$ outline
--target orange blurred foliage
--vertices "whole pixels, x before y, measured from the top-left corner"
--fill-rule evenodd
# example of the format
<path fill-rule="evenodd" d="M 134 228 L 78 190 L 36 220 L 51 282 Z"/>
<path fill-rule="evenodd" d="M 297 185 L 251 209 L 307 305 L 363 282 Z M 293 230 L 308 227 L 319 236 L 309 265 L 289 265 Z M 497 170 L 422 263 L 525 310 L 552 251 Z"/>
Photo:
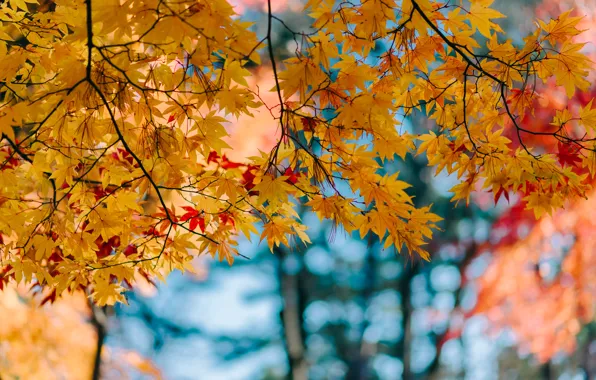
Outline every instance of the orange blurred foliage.
<path fill-rule="evenodd" d="M 91 321 L 91 313 L 88 301 L 82 292 L 66 295 L 52 303 L 41 306 L 42 296 L 31 297 L 27 289 L 9 284 L 0 294 L 0 315 L 4 316 L 0 325 L 0 379 L 10 379 L 14 378 L 43 380 L 66 379 L 88 379 L 92 377 L 97 346 L 97 332 Z M 152 363 L 135 352 L 121 350 L 112 352 L 104 345 L 102 351 L 102 379 L 128 379 L 131 369 L 151 376 L 152 379 L 161 379 L 161 373 Z"/>
<path fill-rule="evenodd" d="M 90 311 L 83 294 L 66 296 L 52 305 L 39 307 L 40 299 L 26 297 L 26 289 L 9 286 L 0 293 L 0 315 L 4 316 L 0 325 L 0 378 L 47 379 L 65 378 L 69 379 L 80 378 L 91 378 L 96 344 L 96 334 L 91 324 L 86 322 L 90 319 Z"/>
<path fill-rule="evenodd" d="M 533 226 L 527 237 L 514 243 L 498 247 L 494 253 L 494 259 L 486 272 L 479 280 L 480 291 L 475 313 L 484 313 L 496 327 L 510 326 L 517 335 L 521 349 L 535 354 L 540 361 L 546 361 L 560 351 L 572 352 L 575 348 L 575 338 L 583 323 L 593 321 L 596 303 L 596 221 L 590 213 L 584 211 L 596 208 L 596 191 L 589 198 L 555 214 L 551 217 L 545 217 Z"/>
<path fill-rule="evenodd" d="M 576 337 L 583 325 L 594 320 L 596 308 L 596 221 L 590 212 L 596 207 L 596 190 L 585 200 L 577 201 L 566 208 L 536 221 L 530 212 L 526 211 L 523 204 L 516 204 L 493 225 L 493 242 L 484 246 L 480 252 L 488 251 L 492 253 L 492 262 L 484 274 L 477 281 L 479 292 L 477 304 L 472 314 L 483 313 L 492 321 L 493 331 L 510 326 L 516 335 L 521 351 L 534 354 L 541 362 L 546 362 L 559 352 L 572 353 L 576 347 Z M 574 8 L 573 15 L 585 16 L 578 27 L 588 31 L 579 37 L 577 42 L 589 42 L 584 49 L 596 60 L 596 49 L 592 43 L 596 38 L 596 0 L 568 1 L 546 0 L 536 8 L 536 17 L 544 19 Z M 565 93 L 552 82 L 537 88 L 541 96 L 534 115 L 528 115 L 519 123 L 529 130 L 546 132 L 552 130 L 551 122 L 557 109 L 563 109 Z M 557 139 L 524 133 L 522 138 L 526 145 L 548 152 L 557 152 Z M 571 101 L 570 108 L 582 108 L 595 93 L 595 88 L 588 93 L 577 93 Z M 519 145 L 519 140 L 512 127 L 507 137 Z M 592 70 L 590 78 L 595 79 L 596 71 Z M 569 125 L 569 131 L 573 134 L 573 126 Z M 586 178 L 589 182 L 593 183 L 593 178 Z"/>
<path fill-rule="evenodd" d="M 270 151 L 279 139 L 280 133 L 278 127 L 280 122 L 274 118 L 279 116 L 279 109 L 269 109 L 267 105 L 273 105 L 278 103 L 277 93 L 269 90 L 275 86 L 275 82 L 273 73 L 271 68 L 258 68 L 252 76 L 248 77 L 247 81 L 251 89 L 257 94 L 264 105 L 252 112 L 253 116 L 242 115 L 236 120 L 231 120 L 231 125 L 226 128 L 230 136 L 225 141 L 231 146 L 231 150 L 225 152 L 226 156 L 233 161 L 245 162 L 247 157 L 259 155 L 259 150 L 267 152 Z"/>

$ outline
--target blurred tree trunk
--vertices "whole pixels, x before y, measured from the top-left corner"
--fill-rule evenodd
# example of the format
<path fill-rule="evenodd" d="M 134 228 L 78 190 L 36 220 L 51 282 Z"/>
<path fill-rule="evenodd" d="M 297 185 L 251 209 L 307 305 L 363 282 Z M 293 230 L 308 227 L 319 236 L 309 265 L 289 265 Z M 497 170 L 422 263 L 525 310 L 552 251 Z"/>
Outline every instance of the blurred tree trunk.
<path fill-rule="evenodd" d="M 411 281 L 418 271 L 419 264 L 413 262 L 410 268 L 405 267 L 400 287 L 403 314 L 402 323 L 403 339 L 402 337 L 400 348 L 403 365 L 402 379 L 409 380 L 413 378 L 413 374 L 411 370 L 411 345 L 412 341 L 411 326 L 411 316 L 412 312 L 411 295 Z"/>
<path fill-rule="evenodd" d="M 436 354 L 428 368 L 428 376 L 432 378 L 440 378 L 439 368 L 440 370 L 440 358 L 442 346 L 445 342 L 446 337 L 449 332 L 449 327 L 442 333 L 436 336 L 435 339 Z M 476 255 L 478 247 L 475 241 L 473 239 L 464 251 L 464 256 L 457 266 L 462 284 L 464 283 L 465 272 L 468 266 Z M 457 312 L 461 312 L 460 308 L 461 304 L 464 287 L 461 285 L 455 292 L 455 301 L 452 313 Z"/>
<path fill-rule="evenodd" d="M 91 323 L 95 329 L 97 335 L 96 350 L 92 375 L 92 380 L 101 380 L 101 356 L 105 340 L 107 334 L 106 323 L 106 317 L 105 308 L 100 308 L 90 303 L 91 315 Z"/>
<path fill-rule="evenodd" d="M 596 356 L 591 351 L 591 347 L 594 341 L 595 335 L 595 327 L 593 323 L 591 323 L 586 326 L 587 334 L 585 342 L 582 347 L 580 367 L 585 371 L 586 379 L 592 379 L 596 378 Z"/>
<path fill-rule="evenodd" d="M 368 247 L 366 256 L 364 269 L 365 273 L 365 282 L 363 286 L 361 308 L 364 316 L 363 321 L 360 327 L 360 342 L 355 348 L 350 357 L 348 372 L 346 376 L 346 380 L 359 379 L 366 379 L 370 378 L 369 362 L 370 358 L 374 353 L 374 346 L 364 339 L 364 333 L 369 326 L 370 322 L 366 315 L 371 299 L 374 294 L 376 283 L 376 276 L 377 266 L 373 248 L 374 236 L 368 233 Z"/>
<path fill-rule="evenodd" d="M 545 362 L 540 368 L 540 372 L 542 380 L 551 380 L 556 378 L 554 375 L 552 366 L 550 361 Z"/>
<path fill-rule="evenodd" d="M 275 254 L 278 259 L 278 271 L 279 287 L 283 305 L 280 315 L 289 367 L 289 378 L 295 380 L 307 380 L 309 367 L 305 357 L 306 349 L 304 342 L 303 316 L 306 300 L 306 296 L 302 282 L 303 278 L 304 266 L 301 258 L 300 261 L 300 270 L 295 274 L 287 274 L 284 268 L 283 263 L 288 255 L 286 249 L 277 248 Z"/>

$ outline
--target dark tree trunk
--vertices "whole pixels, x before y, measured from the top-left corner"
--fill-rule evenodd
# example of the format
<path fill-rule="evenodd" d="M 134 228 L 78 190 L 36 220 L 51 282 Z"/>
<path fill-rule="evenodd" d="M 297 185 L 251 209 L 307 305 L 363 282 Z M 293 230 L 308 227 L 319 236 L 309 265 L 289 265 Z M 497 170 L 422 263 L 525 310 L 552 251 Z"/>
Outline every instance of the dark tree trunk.
<path fill-rule="evenodd" d="M 403 337 L 400 346 L 400 351 L 403 363 L 403 373 L 402 378 L 405 380 L 413 379 L 413 374 L 411 370 L 411 344 L 412 340 L 411 329 L 411 316 L 412 312 L 411 293 L 411 280 L 418 272 L 419 265 L 417 262 L 413 262 L 410 266 L 406 265 L 400 284 L 400 290 L 402 303 L 403 317 L 402 321 Z"/>
<path fill-rule="evenodd" d="M 304 286 L 302 282 L 304 268 L 298 274 L 288 274 L 284 271 L 283 264 L 284 259 L 287 257 L 286 249 L 278 248 L 275 253 L 278 259 L 278 269 L 279 289 L 283 304 L 280 315 L 289 367 L 289 378 L 295 380 L 307 380 L 309 367 L 305 356 L 306 350 L 304 342 L 303 317 L 305 302 Z"/>
<path fill-rule="evenodd" d="M 97 336 L 95 357 L 93 365 L 92 380 L 101 380 L 101 355 L 103 347 L 107 333 L 106 328 L 106 319 L 105 308 L 100 308 L 90 303 L 91 313 L 91 323 L 94 327 L 96 331 Z"/>
<path fill-rule="evenodd" d="M 439 363 L 442 345 L 445 338 L 449 330 L 447 330 L 435 338 L 436 354 L 428 369 L 428 375 L 432 377 L 436 375 L 439 368 Z M 472 260 L 475 256 L 477 249 L 476 243 L 474 241 L 466 248 L 463 259 L 459 262 L 458 267 L 459 272 L 462 284 L 463 282 L 465 271 Z M 455 291 L 455 300 L 454 311 L 457 311 L 460 307 L 462 297 L 463 287 L 461 286 Z"/>
<path fill-rule="evenodd" d="M 370 378 L 369 367 L 369 359 L 374 353 L 374 347 L 369 343 L 364 340 L 364 333 L 371 323 L 366 317 L 360 327 L 360 342 L 354 349 L 350 357 L 348 372 L 346 376 L 347 380 L 358 379 L 366 379 Z M 369 233 L 368 240 L 368 247 L 364 269 L 365 273 L 365 283 L 362 292 L 362 301 L 361 308 L 365 316 L 375 289 L 377 280 L 376 275 L 377 266 L 373 248 L 374 236 Z"/>

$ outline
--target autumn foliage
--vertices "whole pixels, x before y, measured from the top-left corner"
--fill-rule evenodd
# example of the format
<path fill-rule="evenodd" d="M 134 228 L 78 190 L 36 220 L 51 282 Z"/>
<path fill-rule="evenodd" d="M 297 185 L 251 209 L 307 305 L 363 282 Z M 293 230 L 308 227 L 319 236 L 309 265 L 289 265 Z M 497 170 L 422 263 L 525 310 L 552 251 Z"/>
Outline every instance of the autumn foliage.
<path fill-rule="evenodd" d="M 495 20 L 505 16 L 490 8 L 491 0 L 472 1 L 469 7 L 426 0 L 370 1 L 353 4 L 310 0 L 306 6 L 315 31 L 307 33 L 289 30 L 297 42 L 295 56 L 282 61 L 271 48 L 271 24 L 282 22 L 269 11 L 267 35 L 259 40 L 226 1 L 85 1 L 43 2 L 10 0 L 0 8 L 1 99 L 0 228 L 2 266 L 0 284 L 11 282 L 35 284 L 54 298 L 79 289 L 86 291 L 99 306 L 125 300 L 122 292 L 134 286 L 135 277 L 162 278 L 173 270 L 187 270 L 193 257 L 207 253 L 232 263 L 238 254 L 237 235 L 258 235 L 271 248 L 310 240 L 293 206 L 298 202 L 347 231 L 378 235 L 384 245 L 429 259 L 425 246 L 440 219 L 428 206 L 417 207 L 398 173 L 385 173 L 385 163 L 409 153 L 428 156 L 429 164 L 456 174 L 462 181 L 453 188 L 454 200 L 467 200 L 477 186 L 492 191 L 497 198 L 521 191 L 525 206 L 539 217 L 561 207 L 566 200 L 585 196 L 591 187 L 591 176 L 596 172 L 594 146 L 596 112 L 590 100 L 579 107 L 557 109 L 547 129 L 521 122 L 541 110 L 542 82 L 561 87 L 568 99 L 590 86 L 586 78 L 591 62 L 571 39 L 579 34 L 578 19 L 567 12 L 552 20 L 539 21 L 520 47 L 507 40 Z M 227 158 L 227 121 L 248 116 L 263 106 L 278 122 L 278 141 L 244 162 Z M 436 126 L 420 135 L 404 132 L 400 126 L 403 118 L 416 113 L 425 114 Z M 273 89 L 252 86 L 250 67 L 261 63 L 260 52 L 272 69 Z M 275 100 L 263 103 L 261 92 L 271 90 Z M 537 143 L 526 137 L 539 135 L 545 142 Z"/>
<path fill-rule="evenodd" d="M 570 353 L 577 349 L 577 336 L 584 325 L 594 320 L 596 292 L 594 266 L 594 238 L 596 230 L 591 211 L 594 206 L 594 190 L 589 190 L 584 198 L 565 202 L 565 208 L 536 220 L 523 201 L 514 200 L 510 208 L 495 222 L 489 243 L 478 249 L 478 254 L 489 253 L 493 258 L 485 274 L 476 281 L 479 288 L 478 303 L 472 313 L 487 315 L 495 334 L 503 328 L 511 328 L 516 335 L 520 350 L 533 354 L 542 362 L 547 362 L 562 353 Z M 595 91 L 593 86 L 574 93 L 570 98 L 553 80 L 537 85 L 542 95 L 531 100 L 535 111 L 518 122 L 527 132 L 516 136 L 515 128 L 505 132 L 517 147 L 524 141 L 542 151 L 553 152 L 559 165 L 583 177 L 586 183 L 593 185 L 593 137 L 589 137 L 591 130 L 581 129 L 594 125 L 593 98 Z M 596 5 L 594 1 L 581 2 L 572 13 L 565 13 L 579 29 L 586 30 L 587 34 L 573 36 L 574 43 L 588 42 L 593 34 L 594 16 L 590 11 Z M 572 1 L 544 1 L 537 9 L 542 16 L 573 7 Z M 593 45 L 587 45 L 582 49 L 593 59 L 595 52 Z M 589 149 L 584 149 L 584 144 L 588 144 Z M 523 192 L 517 199 L 525 197 Z"/>
<path fill-rule="evenodd" d="M 0 362 L 0 373 L 42 375 L 57 367 L 56 356 L 41 364 L 31 356 L 31 346 L 63 357 L 61 376 L 86 376 L 92 371 L 93 332 L 88 320 L 94 307 L 126 301 L 125 292 L 179 270 L 191 270 L 194 257 L 207 254 L 232 264 L 238 256 L 238 235 L 259 239 L 271 249 L 311 242 L 294 206 L 298 203 L 350 233 L 377 235 L 387 247 L 429 260 L 425 247 L 441 218 L 428 205 L 414 206 L 415 191 L 385 164 L 409 155 L 424 155 L 432 167 L 458 176 L 452 201 L 469 203 L 473 192 L 490 192 L 492 200 L 513 202 L 511 209 L 497 221 L 490 241 L 476 253 L 490 252 L 494 260 L 479 281 L 479 302 L 472 314 L 485 313 L 497 327 L 513 327 L 522 346 L 545 362 L 560 350 L 572 351 L 580 325 L 594 319 L 595 227 L 588 211 L 594 208 L 592 184 L 596 169 L 596 107 L 590 85 L 593 75 L 580 30 L 586 29 L 578 12 L 543 13 L 522 43 L 510 41 L 496 22 L 505 16 L 492 8 L 492 0 L 470 0 L 469 5 L 427 0 L 337 2 L 330 0 L 309 0 L 305 8 L 312 21 L 310 32 L 292 30 L 272 12 L 287 7 L 285 2 L 249 1 L 268 12 L 266 36 L 257 36 L 227 0 L 63 0 L 7 0 L 0 7 L 0 233 L 0 313 L 16 315 L 0 327 L 0 351 L 7 360 Z M 285 29 L 295 40 L 295 52 L 285 59 L 272 49 L 272 25 Z M 402 122 L 411 115 L 429 118 L 429 130 L 407 131 Z M 264 128 L 268 141 L 256 137 L 255 127 L 274 121 L 272 128 Z M 47 328 L 24 330 L 26 323 Z"/>

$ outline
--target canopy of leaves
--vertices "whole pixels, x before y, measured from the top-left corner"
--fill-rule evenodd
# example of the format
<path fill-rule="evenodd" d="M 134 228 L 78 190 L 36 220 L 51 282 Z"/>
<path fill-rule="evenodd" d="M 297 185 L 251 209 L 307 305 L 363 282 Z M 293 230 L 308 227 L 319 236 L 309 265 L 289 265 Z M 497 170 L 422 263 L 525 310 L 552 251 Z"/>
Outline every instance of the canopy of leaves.
<path fill-rule="evenodd" d="M 564 200 L 584 196 L 590 187 L 587 177 L 595 172 L 592 103 L 579 110 L 561 108 L 550 122 L 552 129 L 537 131 L 518 122 L 535 112 L 539 81 L 554 81 L 570 97 L 588 87 L 587 75 L 590 62 L 570 38 L 580 33 L 576 26 L 580 19 L 566 13 L 554 20 L 537 22 L 535 31 L 518 47 L 506 40 L 495 20 L 504 16 L 491 8 L 491 0 L 474 0 L 468 10 L 459 5 L 427 0 L 374 0 L 356 3 L 310 0 L 306 6 L 313 20 L 311 33 L 290 31 L 296 42 L 295 56 L 280 62 L 271 45 L 271 22 L 284 22 L 269 13 L 267 35 L 260 41 L 225 0 L 35 1 L 8 0 L 0 9 L 0 130 L 2 134 L 0 190 L 1 285 L 9 281 L 35 283 L 57 295 L 84 288 L 99 306 L 125 300 L 122 291 L 133 285 L 135 276 L 162 278 L 174 269 L 187 270 L 194 256 L 207 253 L 232 263 L 238 253 L 236 240 L 239 232 L 250 238 L 261 224 L 261 237 L 269 246 L 290 245 L 293 239 L 310 242 L 293 204 L 299 201 L 348 232 L 374 233 L 388 246 L 428 259 L 424 246 L 440 218 L 426 206 L 415 206 L 408 184 L 382 170 L 386 161 L 412 153 L 426 155 L 429 164 L 456 174 L 462 182 L 454 187 L 454 200 L 467 199 L 478 184 L 492 191 L 496 198 L 511 191 L 523 191 L 525 204 L 539 216 L 563 205 Z M 226 122 L 261 107 L 260 90 L 249 85 L 250 66 L 260 63 L 259 51 L 266 53 L 273 72 L 277 102 L 263 105 L 279 120 L 279 140 L 273 149 L 243 163 L 226 158 Z M 433 129 L 418 137 L 400 129 L 400 119 L 417 112 L 426 115 L 436 124 Z M 560 143 L 556 151 L 525 143 L 526 135 L 540 135 Z M 371 53 L 380 45 L 387 50 L 379 56 Z M 506 137 L 513 130 L 517 140 Z"/>

